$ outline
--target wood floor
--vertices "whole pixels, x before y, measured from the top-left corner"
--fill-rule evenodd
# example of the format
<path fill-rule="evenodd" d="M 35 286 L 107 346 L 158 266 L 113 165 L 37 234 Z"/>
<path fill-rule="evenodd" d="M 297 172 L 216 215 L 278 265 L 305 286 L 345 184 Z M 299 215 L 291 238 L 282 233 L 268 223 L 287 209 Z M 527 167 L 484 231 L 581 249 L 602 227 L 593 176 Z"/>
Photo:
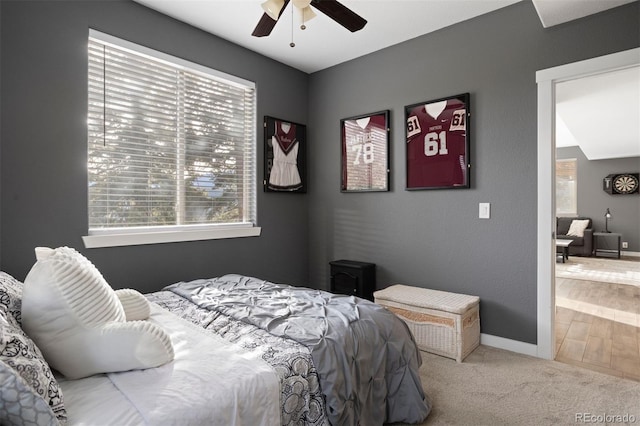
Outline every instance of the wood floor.
<path fill-rule="evenodd" d="M 565 278 L 568 274 L 556 274 L 556 316 L 555 327 L 556 349 L 556 360 L 608 374 L 633 380 L 640 381 L 640 281 L 637 286 L 628 284 L 634 282 L 635 278 L 625 284 L 616 283 L 614 279 L 608 279 L 609 283 L 582 278 L 594 278 L 601 272 L 593 273 L 600 269 L 606 271 L 606 262 L 600 259 L 593 261 L 572 256 L 569 261 L 573 263 L 577 271 L 581 266 L 579 262 L 589 263 L 590 274 L 584 274 L 581 279 Z M 627 270 L 634 276 L 640 271 L 640 258 L 610 261 L 613 270 Z M 558 268 L 568 268 L 564 265 Z"/>

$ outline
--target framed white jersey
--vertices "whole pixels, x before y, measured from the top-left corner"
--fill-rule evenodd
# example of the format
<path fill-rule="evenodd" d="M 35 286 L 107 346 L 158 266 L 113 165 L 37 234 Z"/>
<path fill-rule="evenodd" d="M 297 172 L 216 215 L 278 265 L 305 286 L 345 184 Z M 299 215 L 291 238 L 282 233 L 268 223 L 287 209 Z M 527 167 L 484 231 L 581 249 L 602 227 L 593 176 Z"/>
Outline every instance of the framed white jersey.
<path fill-rule="evenodd" d="M 302 193 L 306 192 L 306 126 L 304 125 L 271 117 L 265 116 L 264 121 L 265 175 L 263 183 L 265 192 L 291 192 Z"/>
<path fill-rule="evenodd" d="M 470 110 L 470 95 L 467 93 L 459 95 L 411 105 L 405 107 L 406 127 L 406 167 L 407 189 L 470 188 L 469 174 L 470 166 L 469 158 L 470 138 L 470 128 L 469 124 Z"/>
<path fill-rule="evenodd" d="M 389 191 L 389 185 L 389 110 L 345 119 L 341 119 L 341 154 L 342 164 L 341 191 L 345 192 L 360 191 Z"/>

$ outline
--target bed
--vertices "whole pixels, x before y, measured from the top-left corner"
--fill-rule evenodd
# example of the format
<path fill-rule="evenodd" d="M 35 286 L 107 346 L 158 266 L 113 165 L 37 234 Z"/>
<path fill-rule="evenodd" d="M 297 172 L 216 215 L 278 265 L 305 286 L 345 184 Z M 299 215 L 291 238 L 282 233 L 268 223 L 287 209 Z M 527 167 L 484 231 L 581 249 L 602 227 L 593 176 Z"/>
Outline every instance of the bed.
<path fill-rule="evenodd" d="M 144 296 L 149 306 L 149 317 L 144 321 L 162 328 L 170 338 L 173 352 L 172 360 L 156 367 L 123 371 L 112 371 L 71 380 L 51 369 L 47 374 L 47 361 L 41 361 L 37 366 L 44 371 L 39 379 L 16 379 L 35 394 L 42 396 L 53 419 L 50 423 L 33 422 L 37 424 L 66 423 L 72 425 L 112 424 L 125 425 L 154 424 L 261 425 L 372 425 L 397 422 L 416 423 L 424 420 L 432 407 L 419 379 L 420 354 L 405 324 L 381 306 L 359 298 L 269 282 L 251 277 L 232 274 L 219 277 L 178 283 Z M 0 317 L 3 327 L 23 339 L 35 354 L 32 358 L 45 357 L 23 329 L 14 329 L 20 322 L 20 295 L 22 283 L 3 273 L 0 277 Z M 17 365 L 13 358 L 4 356 L 8 346 L 1 341 L 0 379 L 10 376 L 11 365 Z M 3 406 L 9 407 L 6 385 L 0 387 Z M 0 423 L 10 417 L 0 409 Z M 35 410 L 47 411 L 41 404 Z"/>

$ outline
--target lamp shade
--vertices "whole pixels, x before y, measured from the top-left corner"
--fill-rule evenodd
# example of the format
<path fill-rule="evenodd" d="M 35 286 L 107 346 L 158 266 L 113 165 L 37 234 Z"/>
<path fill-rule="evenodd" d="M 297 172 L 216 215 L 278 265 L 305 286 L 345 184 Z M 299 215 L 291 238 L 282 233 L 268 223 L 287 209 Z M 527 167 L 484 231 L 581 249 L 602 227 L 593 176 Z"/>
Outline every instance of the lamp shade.
<path fill-rule="evenodd" d="M 609 233 L 610 232 L 608 229 L 608 223 L 612 216 L 610 212 L 609 208 L 606 209 L 605 218 L 605 232 Z"/>
<path fill-rule="evenodd" d="M 269 17 L 277 21 L 279 17 L 281 11 L 284 5 L 284 0 L 268 0 L 261 4 L 262 8 Z"/>

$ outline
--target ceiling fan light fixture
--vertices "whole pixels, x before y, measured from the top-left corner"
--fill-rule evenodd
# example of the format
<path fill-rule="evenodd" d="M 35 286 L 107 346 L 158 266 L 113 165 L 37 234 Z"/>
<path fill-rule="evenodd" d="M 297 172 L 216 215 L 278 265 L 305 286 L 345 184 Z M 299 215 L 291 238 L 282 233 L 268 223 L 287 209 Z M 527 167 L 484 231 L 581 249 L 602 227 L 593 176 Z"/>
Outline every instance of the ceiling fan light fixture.
<path fill-rule="evenodd" d="M 261 5 L 265 12 L 260 19 L 252 34 L 255 37 L 261 37 L 268 36 L 271 32 L 288 4 L 292 1 L 293 5 L 291 8 L 292 18 L 292 29 L 294 24 L 294 9 L 299 9 L 302 13 L 302 29 L 306 28 L 305 22 L 312 19 L 316 16 L 315 12 L 309 7 L 311 4 L 322 13 L 351 32 L 355 32 L 360 30 L 366 25 L 367 21 L 359 15 L 345 6 L 339 0 L 268 0 Z"/>
<path fill-rule="evenodd" d="M 311 2 L 311 0 L 292 0 L 294 6 L 301 9 L 307 8 L 310 6 Z"/>
<path fill-rule="evenodd" d="M 317 16 L 316 14 L 310 6 L 307 6 L 302 9 L 303 21 L 304 22 L 306 22 L 316 17 Z"/>
<path fill-rule="evenodd" d="M 269 17 L 276 21 L 278 20 L 281 11 L 284 5 L 284 0 L 268 0 L 260 5 L 262 8 Z"/>

